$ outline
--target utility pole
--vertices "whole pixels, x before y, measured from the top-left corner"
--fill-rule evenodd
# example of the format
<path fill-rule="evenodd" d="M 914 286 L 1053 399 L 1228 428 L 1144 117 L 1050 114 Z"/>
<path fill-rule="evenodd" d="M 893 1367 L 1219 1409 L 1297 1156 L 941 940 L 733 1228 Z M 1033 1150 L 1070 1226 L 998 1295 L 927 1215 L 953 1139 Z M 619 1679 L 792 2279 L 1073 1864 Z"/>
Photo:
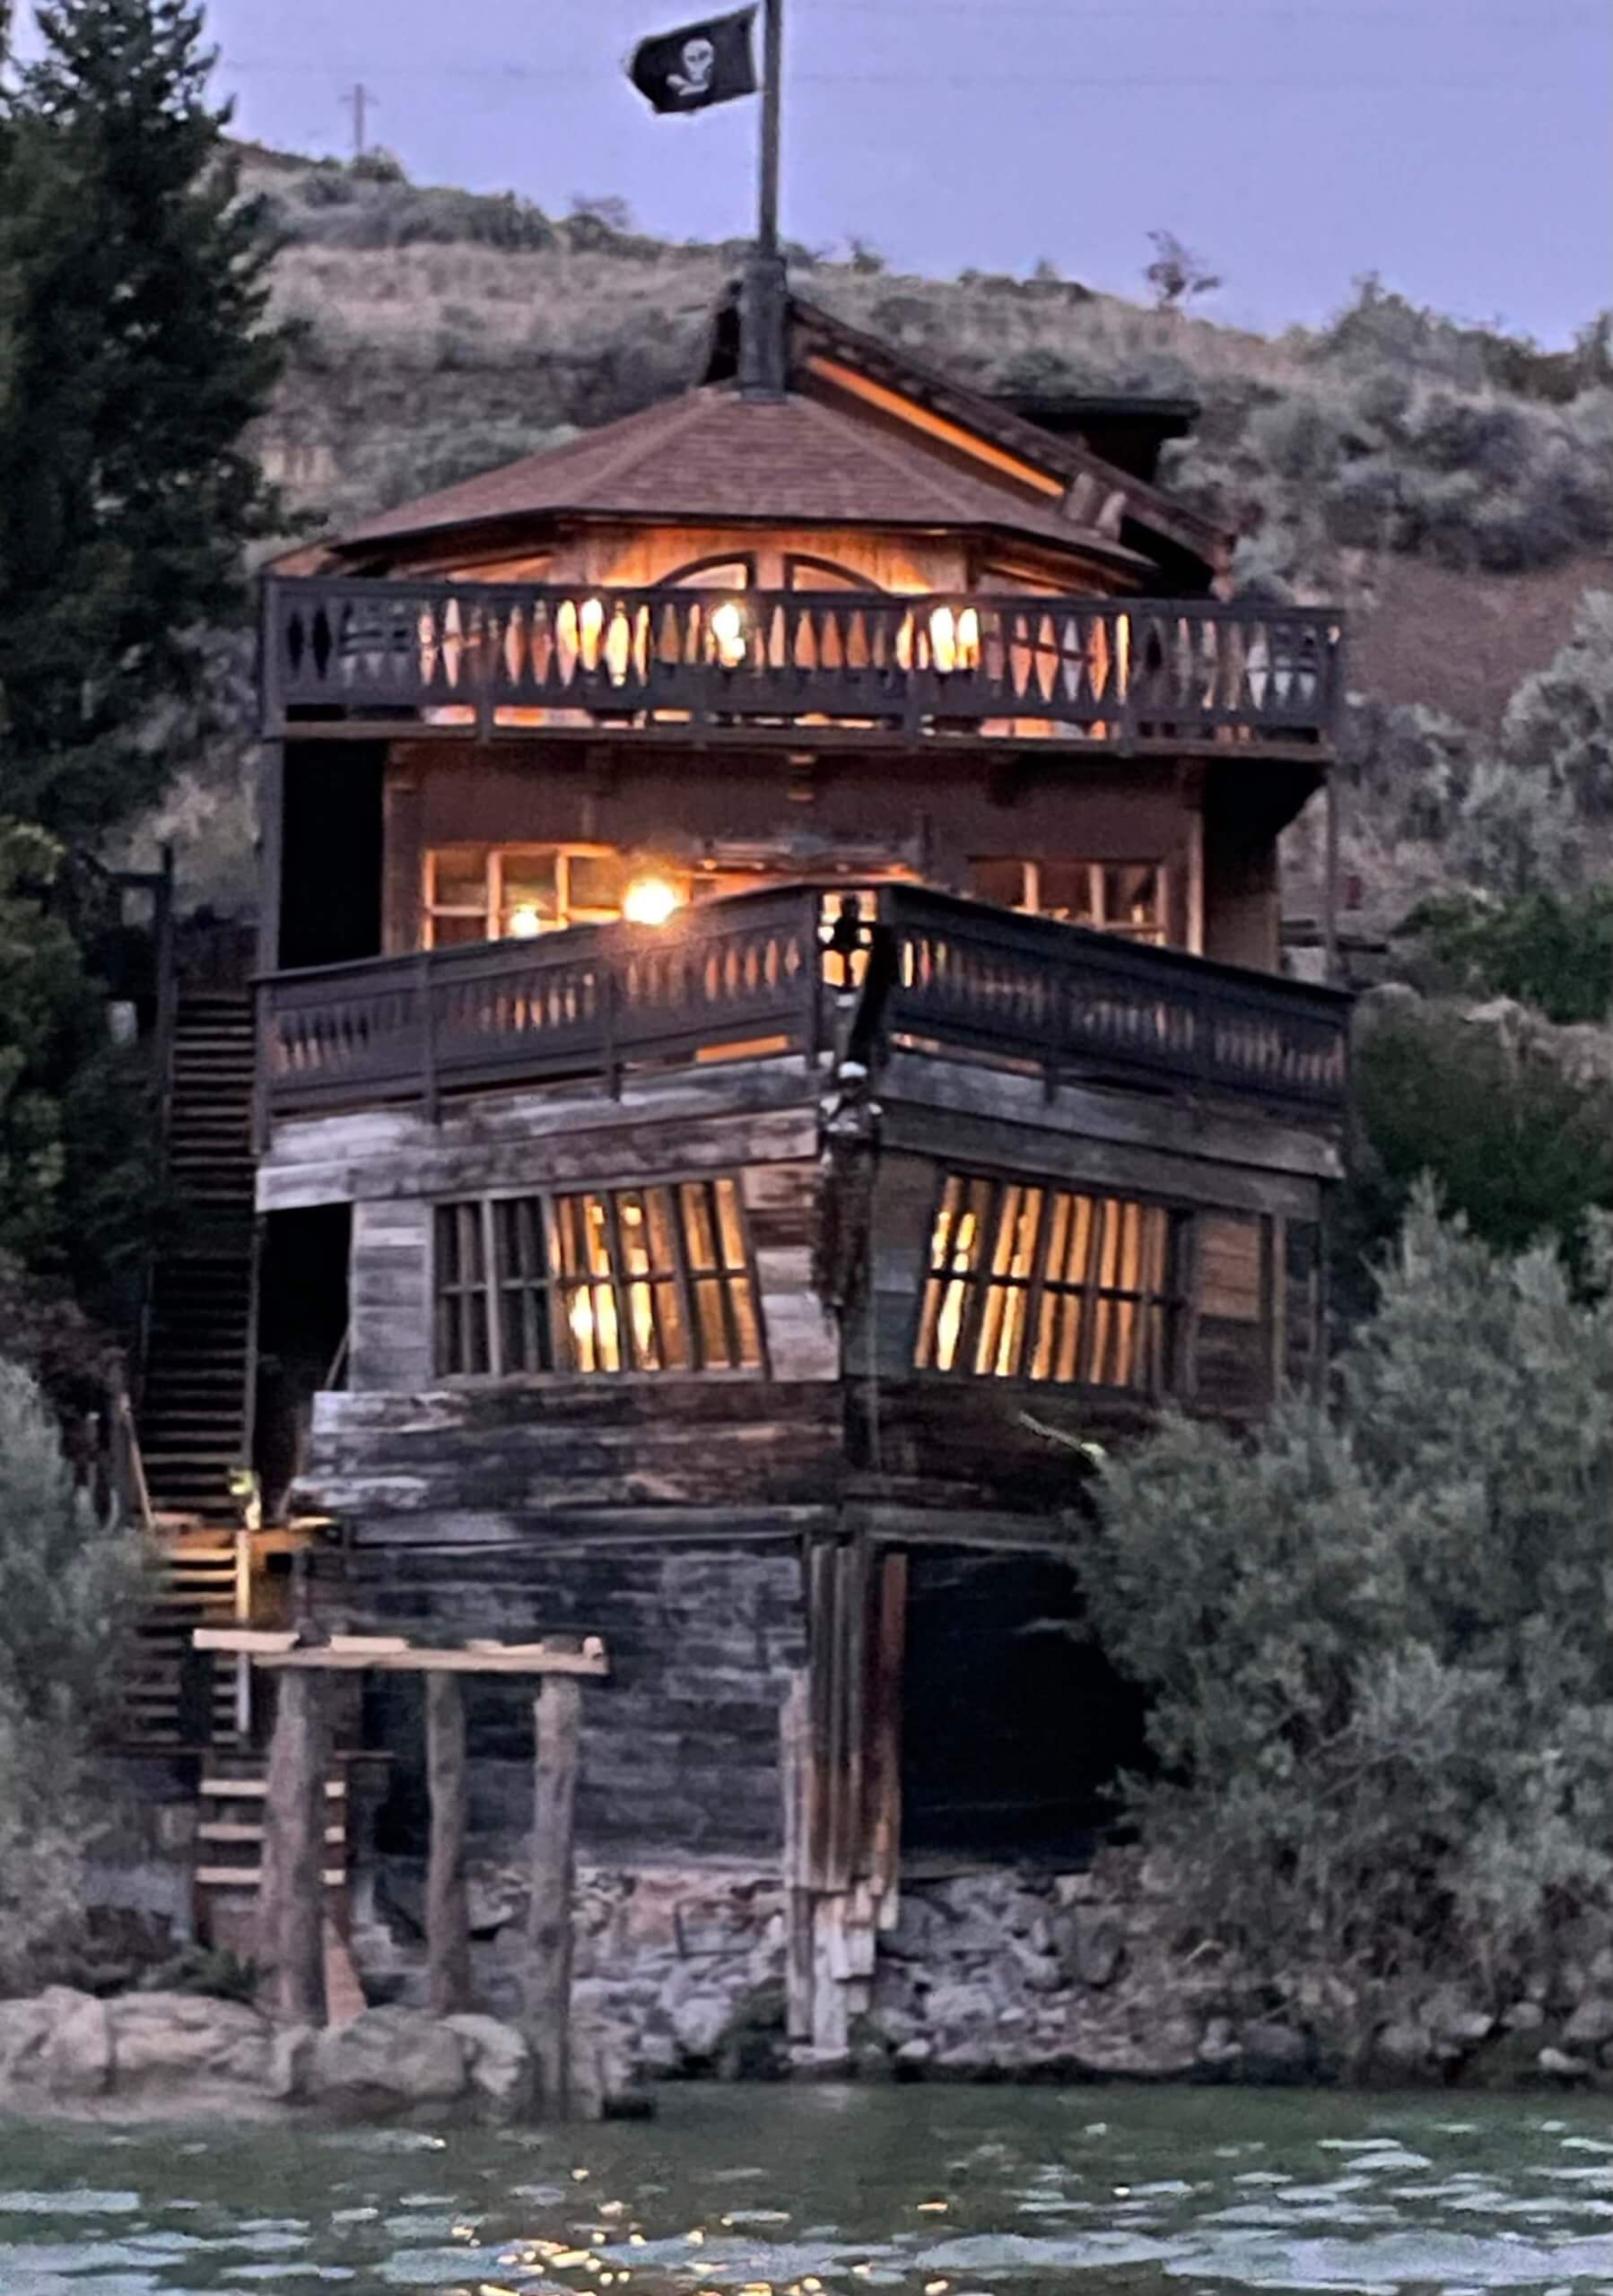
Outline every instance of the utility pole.
<path fill-rule="evenodd" d="M 774 399 L 785 396 L 787 383 L 787 278 L 779 234 L 783 0 L 764 0 L 763 76 L 757 237 L 742 286 L 740 385 L 745 396 Z"/>
<path fill-rule="evenodd" d="M 370 104 L 379 100 L 362 82 L 357 82 L 340 100 L 344 107 L 351 110 L 353 122 L 353 155 L 355 160 L 363 158 L 368 149 L 367 130 L 367 109 Z"/>

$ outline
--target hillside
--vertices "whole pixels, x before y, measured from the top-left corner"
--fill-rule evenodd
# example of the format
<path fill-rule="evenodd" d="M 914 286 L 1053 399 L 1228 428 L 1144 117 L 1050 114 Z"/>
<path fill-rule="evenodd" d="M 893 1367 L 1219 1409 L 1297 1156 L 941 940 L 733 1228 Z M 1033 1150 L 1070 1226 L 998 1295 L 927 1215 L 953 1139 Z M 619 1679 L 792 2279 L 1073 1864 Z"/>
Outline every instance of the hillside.
<path fill-rule="evenodd" d="M 1372 703 L 1457 720 L 1478 750 L 1494 739 L 1511 693 L 1560 651 L 1582 594 L 1613 581 L 1613 352 L 1605 314 L 1572 353 L 1556 353 L 1417 310 L 1371 282 L 1328 330 L 1264 339 L 1177 311 L 1147 309 L 1060 280 L 963 274 L 951 281 L 895 276 L 862 248 L 842 261 L 794 250 L 797 280 L 826 307 L 986 387 L 1188 395 L 1204 408 L 1197 437 L 1168 451 L 1164 482 L 1237 528 L 1240 583 L 1277 595 L 1341 599 L 1353 613 L 1353 684 Z M 247 181 L 269 200 L 285 242 L 275 269 L 278 310 L 298 323 L 299 344 L 260 447 L 301 520 L 333 525 L 509 459 L 572 429 L 607 422 L 683 386 L 695 367 L 710 312 L 742 248 L 667 243 L 644 235 L 609 201 L 558 222 L 522 201 L 411 186 L 382 158 L 350 169 L 247 147 Z M 1381 819 L 1371 824 L 1369 874 L 1381 881 L 1399 832 Z M 1391 867 L 1383 903 L 1400 897 Z"/>

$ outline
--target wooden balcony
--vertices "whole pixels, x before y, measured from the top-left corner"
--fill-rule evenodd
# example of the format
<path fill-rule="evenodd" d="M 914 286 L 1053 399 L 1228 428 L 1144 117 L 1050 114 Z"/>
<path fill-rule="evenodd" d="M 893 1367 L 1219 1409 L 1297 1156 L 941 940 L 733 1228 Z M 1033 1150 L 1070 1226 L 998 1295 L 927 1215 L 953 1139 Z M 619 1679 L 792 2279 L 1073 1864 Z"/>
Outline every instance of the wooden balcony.
<path fill-rule="evenodd" d="M 274 976 L 260 982 L 260 1100 L 264 1122 L 396 1101 L 435 1109 L 448 1094 L 590 1080 L 615 1091 L 624 1074 L 702 1060 L 820 1055 L 847 1021 L 836 1002 L 853 996 L 850 1043 L 876 1069 L 890 1049 L 1004 1065 L 1045 1077 L 1198 1095 L 1332 1124 L 1344 1110 L 1349 998 L 1340 994 L 907 885 L 885 884 L 863 893 L 855 956 L 827 947 L 826 914 L 845 894 L 806 884 L 737 896 L 686 910 L 665 928 L 619 924 Z"/>
<path fill-rule="evenodd" d="M 1314 759 L 1330 746 L 1343 694 L 1343 630 L 1335 611 L 1195 600 L 1179 603 L 995 596 L 632 589 L 315 577 L 266 582 L 263 648 L 263 730 L 276 737 L 310 719 L 373 731 L 414 722 L 480 739 L 533 730 L 597 737 L 601 726 L 701 740 L 873 740 L 1021 739 L 1033 735 L 1120 750 L 1178 752 L 1237 744 Z"/>

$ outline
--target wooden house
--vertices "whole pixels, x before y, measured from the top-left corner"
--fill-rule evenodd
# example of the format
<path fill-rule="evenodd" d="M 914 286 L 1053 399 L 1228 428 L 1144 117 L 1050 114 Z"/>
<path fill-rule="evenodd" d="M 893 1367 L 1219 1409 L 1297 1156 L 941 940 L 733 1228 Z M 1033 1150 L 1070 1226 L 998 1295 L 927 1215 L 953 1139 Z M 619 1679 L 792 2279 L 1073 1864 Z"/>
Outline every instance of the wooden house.
<path fill-rule="evenodd" d="M 1343 666 L 1338 614 L 1228 601 L 1229 537 L 1159 490 L 1153 464 L 1188 412 L 1173 403 L 1004 404 L 791 300 L 784 391 L 741 387 L 736 308 L 719 314 L 703 376 L 683 396 L 386 514 L 270 570 L 261 640 L 266 792 L 255 1144 L 257 1331 L 277 1371 L 257 1414 L 270 1514 L 317 1515 L 301 1600 L 346 1632 L 604 1635 L 615 1673 L 591 1705 L 579 1827 L 596 1854 L 780 1857 L 781 1843 L 851 2005 L 907 1856 L 1068 1854 L 1087 1835 L 1137 1718 L 1080 1634 L 1067 1554 L 1084 1532 L 1088 1445 L 1125 1441 L 1164 1403 L 1242 1422 L 1319 1364 L 1325 1202 L 1340 1167 L 1347 1000 L 1279 974 L 1278 835 L 1327 780 Z M 475 1822 L 488 1842 L 527 1823 L 525 1747 L 495 1690 L 475 1707 Z M 351 1725 L 406 1774 L 416 1722 L 384 1685 Z M 804 1674 L 806 1737 L 781 1815 L 780 1707 Z M 817 2040 L 836 2045 L 833 1984 L 813 2013 Z"/>

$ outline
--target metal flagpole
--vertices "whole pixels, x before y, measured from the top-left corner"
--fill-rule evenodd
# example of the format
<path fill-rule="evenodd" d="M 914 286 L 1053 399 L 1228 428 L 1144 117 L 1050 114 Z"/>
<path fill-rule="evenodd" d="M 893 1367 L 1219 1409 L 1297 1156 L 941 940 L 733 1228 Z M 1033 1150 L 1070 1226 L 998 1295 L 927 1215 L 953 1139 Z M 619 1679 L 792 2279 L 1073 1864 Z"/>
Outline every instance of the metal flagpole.
<path fill-rule="evenodd" d="M 764 0 L 763 77 L 757 237 L 742 286 L 739 381 L 744 396 L 767 399 L 783 397 L 787 389 L 787 278 L 779 239 L 779 212 L 783 0 Z"/>

